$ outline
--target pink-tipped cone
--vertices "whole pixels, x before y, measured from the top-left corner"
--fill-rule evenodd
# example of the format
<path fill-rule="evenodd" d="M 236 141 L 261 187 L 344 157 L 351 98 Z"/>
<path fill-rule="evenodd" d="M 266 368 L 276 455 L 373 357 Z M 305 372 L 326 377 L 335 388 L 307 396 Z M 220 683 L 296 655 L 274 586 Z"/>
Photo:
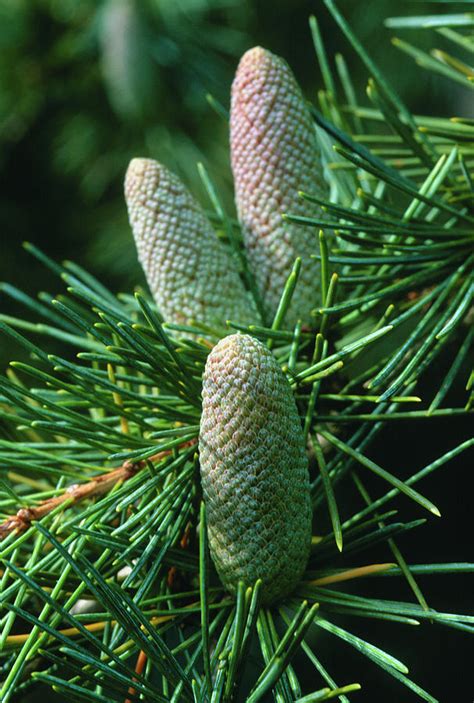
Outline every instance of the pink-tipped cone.
<path fill-rule="evenodd" d="M 301 215 L 321 215 L 320 211 L 298 196 L 299 191 L 322 195 L 325 188 L 314 126 L 303 96 L 290 69 L 283 59 L 260 47 L 255 47 L 244 54 L 239 64 L 232 88 L 230 128 L 232 169 L 234 177 L 236 205 L 244 236 L 249 264 L 253 271 L 267 315 L 267 323 L 273 320 L 286 280 L 297 256 L 303 258 L 300 276 L 285 322 L 287 326 L 293 326 L 299 318 L 307 325 L 311 322 L 310 311 L 320 303 L 319 264 L 309 256 L 317 251 L 314 229 L 293 224 L 282 219 L 282 213 Z"/>

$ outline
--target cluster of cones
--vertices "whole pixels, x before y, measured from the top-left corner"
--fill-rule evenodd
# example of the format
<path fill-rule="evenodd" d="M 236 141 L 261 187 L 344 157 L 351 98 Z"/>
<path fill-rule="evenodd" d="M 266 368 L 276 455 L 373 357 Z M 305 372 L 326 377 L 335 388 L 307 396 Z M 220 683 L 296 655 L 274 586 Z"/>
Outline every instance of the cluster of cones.
<path fill-rule="evenodd" d="M 197 323 L 222 329 L 228 320 L 243 324 L 271 324 L 287 278 L 297 257 L 302 259 L 299 281 L 284 321 L 289 329 L 299 320 L 304 324 L 311 324 L 311 311 L 319 302 L 319 263 L 310 255 L 315 251 L 313 230 L 282 220 L 282 213 L 308 215 L 308 203 L 298 196 L 300 191 L 321 194 L 324 188 L 319 150 L 314 125 L 300 89 L 289 67 L 283 59 L 260 47 L 246 51 L 240 61 L 232 87 L 230 126 L 231 163 L 234 178 L 237 213 L 242 230 L 248 266 L 254 278 L 261 303 L 259 312 L 253 298 L 246 289 L 239 273 L 237 262 L 218 237 L 200 205 L 176 176 L 160 163 L 150 159 L 136 158 L 130 162 L 125 181 L 125 192 L 130 221 L 140 260 L 153 296 L 166 322 L 183 325 Z"/>
<path fill-rule="evenodd" d="M 242 56 L 232 87 L 230 126 L 231 156 L 237 211 L 242 231 L 247 261 L 263 307 L 263 321 L 254 299 L 245 288 L 234 259 L 217 236 L 202 209 L 178 178 L 161 164 L 149 159 L 133 159 L 127 171 L 125 190 L 128 209 L 139 257 L 158 308 L 167 322 L 183 325 L 197 323 L 222 329 L 228 319 L 241 324 L 271 324 L 296 257 L 301 259 L 300 277 L 284 322 L 287 327 L 311 323 L 311 310 L 317 305 L 319 293 L 319 264 L 311 255 L 315 247 L 312 231 L 281 219 L 284 212 L 308 216 L 308 203 L 299 197 L 299 190 L 320 194 L 324 186 L 315 130 L 303 96 L 286 62 L 258 46 Z M 262 579 L 264 603 L 274 602 L 293 589 L 303 573 L 309 556 L 312 517 L 307 459 L 301 425 L 292 391 L 276 359 L 262 343 L 248 335 L 224 336 L 208 356 L 203 381 L 203 408 L 199 440 L 201 474 L 211 555 L 224 585 L 233 594 L 240 580 L 248 585 Z"/>

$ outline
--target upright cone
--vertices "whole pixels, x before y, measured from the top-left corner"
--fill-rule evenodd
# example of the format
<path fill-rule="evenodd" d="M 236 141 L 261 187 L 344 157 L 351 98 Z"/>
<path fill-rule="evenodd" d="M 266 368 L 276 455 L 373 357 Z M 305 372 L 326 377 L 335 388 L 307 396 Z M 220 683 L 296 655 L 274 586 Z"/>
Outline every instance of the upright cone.
<path fill-rule="evenodd" d="M 317 140 L 309 111 L 291 70 L 283 59 L 260 47 L 256 47 L 246 52 L 240 61 L 232 88 L 230 127 L 231 156 L 237 211 L 243 230 L 249 264 L 256 279 L 267 317 L 266 323 L 272 322 L 286 280 L 297 256 L 302 258 L 300 278 L 285 320 L 286 326 L 293 326 L 300 318 L 304 324 L 311 324 L 310 311 L 320 303 L 319 264 L 310 257 L 317 249 L 314 229 L 286 222 L 281 217 L 282 213 L 301 215 L 317 214 L 317 210 L 299 197 L 298 191 L 322 194 L 325 190 Z"/>
<path fill-rule="evenodd" d="M 261 342 L 247 335 L 235 334 L 222 339 L 209 354 L 203 380 L 203 404 L 199 441 L 200 464 L 204 499 L 206 505 L 210 552 L 223 584 L 233 594 L 240 580 L 249 586 L 262 579 L 262 598 L 264 603 L 274 602 L 292 590 L 301 578 L 308 560 L 311 541 L 312 515 L 307 457 L 300 420 L 291 388 L 274 356 Z"/>
<path fill-rule="evenodd" d="M 163 165 L 151 159 L 135 158 L 130 162 L 125 179 L 125 194 L 129 217 L 140 261 L 145 273 L 148 284 L 160 311 L 167 322 L 185 324 L 195 321 L 212 326 L 223 327 L 228 319 L 244 324 L 258 322 L 259 318 L 254 302 L 245 289 L 233 259 L 219 240 L 201 208 L 178 178 Z"/>

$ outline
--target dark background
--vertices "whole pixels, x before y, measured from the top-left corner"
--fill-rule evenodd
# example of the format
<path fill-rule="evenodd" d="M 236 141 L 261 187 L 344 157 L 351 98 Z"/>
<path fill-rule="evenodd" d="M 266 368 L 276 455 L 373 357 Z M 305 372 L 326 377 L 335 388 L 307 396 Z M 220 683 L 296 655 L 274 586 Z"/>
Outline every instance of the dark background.
<path fill-rule="evenodd" d="M 260 44 L 286 57 L 311 100 L 322 84 L 306 19 L 316 12 L 329 55 L 344 52 L 361 95 L 368 76 L 319 1 L 293 0 L 142 0 L 27 0 L 16 2 L 0 0 L 0 280 L 7 280 L 35 296 L 39 290 L 57 291 L 49 273 L 23 251 L 21 243 L 28 239 L 56 259 L 68 258 L 84 265 L 115 291 L 128 290 L 144 280 L 136 258 L 122 196 L 122 181 L 130 157 L 141 155 L 157 158 L 179 173 L 203 203 L 207 201 L 195 165 L 203 160 L 229 210 L 232 205 L 226 123 L 207 105 L 206 92 L 228 107 L 230 83 L 239 57 L 248 47 Z M 398 0 L 348 1 L 338 3 L 358 36 L 414 112 L 437 115 L 474 114 L 462 91 L 441 78 L 422 71 L 390 44 L 391 33 L 382 26 L 387 16 L 442 11 L 439 4 Z M 470 701 L 474 699 L 473 646 L 467 634 L 428 624 L 415 628 L 353 618 L 347 627 L 409 663 L 412 677 L 442 701 Z M 464 456 L 441 469 L 424 486 L 425 493 L 441 508 L 443 520 L 431 519 L 418 535 L 401 538 L 400 546 L 411 564 L 472 559 L 471 497 L 465 486 L 468 479 L 468 458 Z M 377 443 L 370 456 L 401 477 L 407 476 L 470 435 L 467 420 L 397 423 Z M 359 680 L 365 688 L 354 700 L 395 702 L 419 699 L 347 648 L 323 636 L 319 653 L 340 684 Z M 472 611 L 473 577 L 427 577 L 419 581 L 431 606 L 446 610 Z M 441 46 L 441 38 L 432 32 L 398 33 L 419 46 Z M 412 598 L 404 582 L 386 578 L 383 584 L 387 598 Z M 23 353 L 0 340 L 0 366 Z M 23 311 L 0 293 L 0 313 L 22 315 Z M 401 518 L 418 517 L 407 502 L 401 504 Z M 462 389 L 458 387 L 448 400 L 462 403 Z M 449 352 L 437 362 L 440 374 L 449 362 Z M 376 560 L 391 560 L 390 552 L 377 551 Z M 452 3 L 444 9 L 459 9 Z"/>

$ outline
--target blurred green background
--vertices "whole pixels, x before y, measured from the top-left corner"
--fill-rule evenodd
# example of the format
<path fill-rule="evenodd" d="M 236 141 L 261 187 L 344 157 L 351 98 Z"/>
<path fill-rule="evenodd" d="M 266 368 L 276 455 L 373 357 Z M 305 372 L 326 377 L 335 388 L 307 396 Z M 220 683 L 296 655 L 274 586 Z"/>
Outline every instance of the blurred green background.
<path fill-rule="evenodd" d="M 24 240 L 32 241 L 56 259 L 69 258 L 85 265 L 116 290 L 124 290 L 143 280 L 137 264 L 122 197 L 123 176 L 130 158 L 137 155 L 156 157 L 178 172 L 204 202 L 206 198 L 197 174 L 196 163 L 203 160 L 227 205 L 232 207 L 232 185 L 230 176 L 226 122 L 210 107 L 205 95 L 210 93 L 227 108 L 230 86 L 240 54 L 258 43 L 286 57 L 310 99 L 314 97 L 321 83 L 308 26 L 309 14 L 317 13 L 329 53 L 346 52 L 356 85 L 363 91 L 367 76 L 331 20 L 321 0 L 61 0 L 0 0 L 0 224 L 1 240 L 0 279 L 20 284 L 33 293 L 47 285 L 49 276 L 20 249 Z M 390 33 L 383 28 L 384 17 L 427 9 L 431 3 L 379 0 L 369 3 L 343 1 L 340 5 L 361 39 L 414 110 L 428 111 L 433 103 L 438 112 L 452 107 L 451 96 L 444 93 L 443 82 L 424 72 L 413 82 L 413 63 L 389 44 Z M 11 305 L 2 295 L 0 305 L 3 311 Z"/>
<path fill-rule="evenodd" d="M 71 259 L 87 267 L 115 291 L 127 290 L 144 281 L 137 262 L 122 195 L 123 178 L 129 159 L 138 155 L 158 158 L 179 174 L 203 203 L 207 200 L 195 164 L 203 160 L 228 208 L 233 208 L 226 122 L 210 107 L 205 95 L 210 93 L 227 108 L 231 81 L 241 53 L 258 43 L 287 58 L 310 100 L 322 85 L 308 26 L 308 15 L 316 13 L 330 57 L 338 50 L 346 55 L 355 84 L 363 95 L 368 76 L 318 0 L 0 0 L 0 281 L 7 280 L 35 296 L 37 291 L 56 292 L 58 282 L 21 248 L 22 241 L 30 240 L 55 259 Z M 434 12 L 440 5 L 412 0 L 340 0 L 339 5 L 361 40 L 413 111 L 447 116 L 463 111 L 461 92 L 443 79 L 422 71 L 390 44 L 391 33 L 382 26 L 386 16 Z M 445 673 L 455 671 L 457 700 L 471 700 L 472 692 L 460 673 L 470 642 L 462 633 L 408 632 L 395 624 L 381 633 L 376 621 L 371 629 L 364 623 L 364 635 L 412 663 L 414 678 L 431 691 L 447 693 L 443 700 L 452 700 L 452 685 Z M 412 562 L 451 561 L 469 558 L 470 532 L 456 529 L 469 521 L 468 495 L 460 499 L 455 486 L 435 476 L 430 497 L 444 504 L 447 521 L 431 526 L 431 542 L 412 543 Z M 400 437 L 411 446 L 412 466 L 427 460 L 454 445 L 462 430 L 458 423 L 433 423 L 427 428 L 401 426 L 373 450 L 388 470 L 399 471 L 401 454 Z M 347 670 L 347 681 L 364 679 L 363 701 L 379 700 L 380 685 L 385 703 L 416 700 L 410 693 L 399 688 L 345 649 L 323 640 L 321 646 L 330 647 L 335 671 Z M 437 607 L 449 607 L 443 596 L 453 589 L 441 579 L 435 589 L 428 592 Z M 0 313 L 24 315 L 24 310 L 0 293 Z M 0 368 L 18 352 L 0 339 Z M 428 48 L 436 35 L 420 33 L 415 43 Z M 399 594 L 390 579 L 386 597 L 410 597 L 409 593 Z"/>

